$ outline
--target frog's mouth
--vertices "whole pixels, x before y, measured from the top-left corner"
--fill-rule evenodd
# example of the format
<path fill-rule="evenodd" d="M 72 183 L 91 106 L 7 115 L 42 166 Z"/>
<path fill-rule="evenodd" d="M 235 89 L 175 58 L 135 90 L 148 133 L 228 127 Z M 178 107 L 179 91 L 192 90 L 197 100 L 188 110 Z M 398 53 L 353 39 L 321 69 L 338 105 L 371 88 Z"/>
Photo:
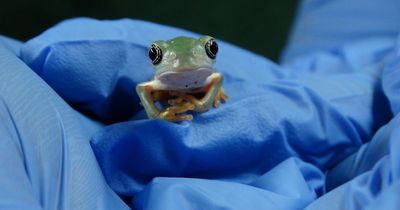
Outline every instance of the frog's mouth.
<path fill-rule="evenodd" d="M 200 89 L 205 86 L 209 83 L 208 79 L 211 74 L 214 73 L 214 70 L 209 68 L 199 68 L 194 70 L 192 69 L 182 70 L 175 72 L 164 72 L 160 74 L 155 76 L 155 81 L 158 88 L 162 90 L 167 90 L 188 91 L 195 91 Z"/>

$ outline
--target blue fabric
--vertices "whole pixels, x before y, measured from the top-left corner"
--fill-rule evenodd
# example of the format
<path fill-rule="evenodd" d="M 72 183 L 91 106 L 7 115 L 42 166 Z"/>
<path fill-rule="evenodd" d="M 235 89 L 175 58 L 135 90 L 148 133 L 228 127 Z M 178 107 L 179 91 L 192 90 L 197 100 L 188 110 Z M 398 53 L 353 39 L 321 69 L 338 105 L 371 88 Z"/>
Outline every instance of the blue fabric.
<path fill-rule="evenodd" d="M 247 184 L 242 184 L 225 181 L 210 180 L 187 178 L 156 178 L 135 197 L 133 204 L 137 209 L 174 209 L 178 208 L 187 209 L 257 209 L 261 208 L 266 209 L 298 209 L 305 206 L 316 198 L 315 190 L 322 185 L 323 175 L 313 166 L 305 163 L 296 159 L 290 158 L 277 165 L 274 169 L 256 179 L 252 182 Z M 287 181 L 281 182 L 282 178 Z"/>
<path fill-rule="evenodd" d="M 397 36 L 399 31 L 400 25 L 397 20 L 400 18 L 398 11 L 400 8 L 400 3 L 396 0 L 369 1 L 357 0 L 303 0 L 302 4 L 300 4 L 290 40 L 285 51 L 282 56 L 282 60 L 285 64 L 297 60 L 301 61 L 304 57 L 312 55 L 319 57 L 327 57 L 347 58 L 348 54 L 340 54 L 334 53 L 345 44 L 350 44 L 362 40 L 374 38 L 377 39 L 392 38 Z M 362 45 L 355 49 L 357 55 L 374 53 L 373 52 L 364 50 L 372 45 L 376 45 L 380 43 L 370 43 Z M 353 63 L 357 59 L 352 59 Z"/>
<path fill-rule="evenodd" d="M 91 136 L 103 126 L 91 120 L 74 110 L 51 89 L 47 84 L 8 49 L 0 44 L 0 151 L 0 209 L 94 209 L 128 209 L 127 205 L 116 195 L 106 183 L 89 143 Z"/>
<path fill-rule="evenodd" d="M 397 41 L 395 51 L 392 56 L 388 61 L 385 66 L 385 71 L 384 69 L 382 80 L 383 84 L 383 88 L 385 93 L 389 99 L 391 105 L 391 109 L 393 113 L 395 115 L 400 113 L 400 97 L 398 93 L 398 91 L 400 88 L 400 82 L 397 78 L 400 74 L 400 36 Z"/>
<path fill-rule="evenodd" d="M 398 95 L 400 88 L 400 71 L 398 70 L 399 56 L 399 43 L 396 43 L 394 53 L 387 59 L 382 76 L 383 86 L 384 91 L 390 101 L 392 113 L 396 115 L 389 123 L 381 128 L 375 135 L 370 142 L 366 143 L 355 153 L 344 160 L 328 171 L 326 178 L 326 189 L 331 191 L 311 204 L 307 209 L 334 209 L 398 209 L 400 203 L 398 198 L 400 194 L 400 143 L 398 140 L 400 137 L 400 133 L 398 128 L 400 123 L 400 112 L 399 114 L 400 101 Z M 328 203 L 335 203 L 335 205 L 326 208 Z"/>
<path fill-rule="evenodd" d="M 19 51 L 23 43 L 17 40 L 4 36 L 0 35 L 0 43 L 4 44 L 2 45 L 4 46 L 10 50 L 16 55 L 19 55 Z"/>
<path fill-rule="evenodd" d="M 342 209 L 398 209 L 400 203 L 398 198 L 400 191 L 400 146 L 399 141 L 400 133 L 398 128 L 400 121 L 400 115 L 397 115 L 391 122 L 379 130 L 371 141 L 363 146 L 360 150 L 337 165 L 333 169 L 329 171 L 326 178 L 328 186 L 334 189 L 308 206 L 307 210 L 320 209 L 337 210 Z M 335 205 L 327 205 L 331 203 Z"/>
<path fill-rule="evenodd" d="M 195 33 L 147 22 L 128 19 L 109 21 L 80 18 L 64 21 L 24 44 L 4 37 L 0 39 L 5 45 L 0 45 L 0 168 L 0 208 L 12 209 L 198 209 L 394 209 L 399 206 L 400 149 L 398 125 L 400 120 L 399 79 L 398 63 L 399 59 L 397 12 L 398 3 L 393 0 L 385 0 L 378 3 L 362 3 L 358 0 L 329 1 L 309 0 L 301 5 L 293 33 L 280 65 L 219 39 L 220 50 L 215 67 L 225 76 L 224 87 L 230 99 L 219 108 L 195 115 L 193 121 L 177 123 L 147 119 L 134 90 L 137 83 L 149 80 L 153 73 L 147 57 L 147 46 L 153 41 L 182 35 L 196 37 Z"/>

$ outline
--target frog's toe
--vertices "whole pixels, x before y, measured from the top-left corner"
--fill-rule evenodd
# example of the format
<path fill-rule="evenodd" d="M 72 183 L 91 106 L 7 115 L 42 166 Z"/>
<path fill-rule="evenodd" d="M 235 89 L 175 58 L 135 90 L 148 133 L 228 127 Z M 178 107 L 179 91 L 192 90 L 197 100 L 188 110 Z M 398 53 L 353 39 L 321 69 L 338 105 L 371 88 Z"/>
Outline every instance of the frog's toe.
<path fill-rule="evenodd" d="M 168 104 L 172 106 L 177 106 L 182 104 L 183 100 L 184 99 L 180 97 L 178 98 L 168 100 Z"/>
<path fill-rule="evenodd" d="M 224 89 L 222 88 L 221 88 L 218 94 L 220 99 L 224 102 L 226 102 L 228 99 L 228 97 L 225 93 Z"/>
<path fill-rule="evenodd" d="M 193 119 L 193 115 L 189 114 L 185 114 L 181 115 L 169 115 L 161 116 L 160 119 L 166 120 L 172 122 L 189 121 Z"/>
<path fill-rule="evenodd" d="M 195 105 L 192 103 L 188 103 L 184 104 L 184 107 L 188 110 L 194 110 L 195 109 Z"/>
<path fill-rule="evenodd" d="M 219 98 L 214 100 L 214 104 L 213 104 L 215 108 L 218 108 L 220 104 L 220 99 Z"/>
<path fill-rule="evenodd" d="M 228 100 L 228 96 L 223 93 L 222 95 L 221 93 L 221 97 L 222 101 L 226 102 Z"/>
<path fill-rule="evenodd" d="M 193 115 L 189 114 L 185 115 L 176 115 L 175 118 L 176 119 L 179 121 L 188 121 L 193 120 Z"/>

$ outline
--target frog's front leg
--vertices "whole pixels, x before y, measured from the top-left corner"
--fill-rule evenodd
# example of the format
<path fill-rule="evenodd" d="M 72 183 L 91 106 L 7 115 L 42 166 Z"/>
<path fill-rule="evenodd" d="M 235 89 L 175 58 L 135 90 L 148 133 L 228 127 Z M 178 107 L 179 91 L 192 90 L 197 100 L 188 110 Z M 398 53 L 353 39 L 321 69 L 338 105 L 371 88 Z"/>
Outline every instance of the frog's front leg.
<path fill-rule="evenodd" d="M 150 119 L 160 119 L 177 122 L 178 121 L 190 120 L 192 119 L 192 115 L 177 115 L 187 111 L 190 109 L 195 108 L 190 106 L 180 107 L 170 107 L 163 111 L 159 110 L 155 104 L 155 99 L 152 93 L 158 90 L 153 87 L 155 87 L 154 82 L 150 81 L 152 82 L 147 82 L 138 84 L 136 88 L 136 91 L 147 114 Z"/>
<path fill-rule="evenodd" d="M 207 111 L 211 106 L 213 103 L 215 107 L 218 107 L 220 103 L 221 100 L 227 101 L 227 96 L 226 96 L 222 87 L 223 78 L 222 74 L 218 73 L 213 73 L 210 77 L 209 79 L 211 80 L 208 86 L 207 87 L 205 96 L 203 98 L 199 99 L 191 95 L 186 95 L 182 97 L 184 97 L 189 101 L 195 105 L 194 111 L 201 112 Z"/>

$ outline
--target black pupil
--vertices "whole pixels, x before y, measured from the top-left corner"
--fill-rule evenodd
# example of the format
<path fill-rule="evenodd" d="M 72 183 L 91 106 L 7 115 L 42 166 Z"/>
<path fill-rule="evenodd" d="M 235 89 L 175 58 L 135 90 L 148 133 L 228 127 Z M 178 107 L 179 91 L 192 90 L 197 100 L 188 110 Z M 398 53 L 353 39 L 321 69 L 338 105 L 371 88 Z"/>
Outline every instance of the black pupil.
<path fill-rule="evenodd" d="M 211 42 L 210 45 L 210 51 L 215 55 L 216 55 L 218 51 L 218 47 L 217 43 L 213 40 L 209 41 Z"/>
<path fill-rule="evenodd" d="M 155 65 L 161 62 L 162 57 L 162 53 L 160 48 L 157 46 L 153 44 L 150 48 L 148 52 L 149 56 L 149 57 L 154 65 Z"/>
<path fill-rule="evenodd" d="M 206 52 L 209 58 L 210 57 L 211 59 L 215 59 L 216 57 L 216 55 L 218 51 L 218 45 L 214 39 L 210 39 L 206 44 Z"/>
<path fill-rule="evenodd" d="M 154 46 L 152 46 L 149 51 L 149 57 L 153 62 L 157 57 L 157 51 Z"/>

